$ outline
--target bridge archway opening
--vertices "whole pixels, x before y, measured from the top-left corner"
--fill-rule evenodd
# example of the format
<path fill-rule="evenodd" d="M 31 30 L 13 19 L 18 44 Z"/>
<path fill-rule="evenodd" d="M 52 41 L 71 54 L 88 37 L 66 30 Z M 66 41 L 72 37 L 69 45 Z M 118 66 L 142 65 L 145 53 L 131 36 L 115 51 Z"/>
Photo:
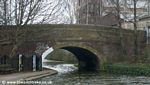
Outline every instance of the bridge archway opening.
<path fill-rule="evenodd" d="M 93 71 L 99 69 L 99 64 L 100 66 L 99 61 L 98 57 L 95 55 L 95 54 L 88 50 L 80 47 L 67 46 L 69 47 L 63 47 L 59 49 L 63 49 L 68 51 L 75 55 L 78 60 L 78 64 L 79 70 Z"/>
<path fill-rule="evenodd" d="M 68 46 L 59 48 L 60 49 L 66 50 L 70 52 L 75 56 L 78 61 L 78 69 L 81 71 L 93 71 L 98 70 L 100 66 L 98 65 L 100 65 L 99 62 L 100 64 L 98 56 L 94 54 L 94 53 L 87 49 L 80 47 L 71 46 Z M 52 50 L 55 51 L 55 50 L 56 49 Z"/>

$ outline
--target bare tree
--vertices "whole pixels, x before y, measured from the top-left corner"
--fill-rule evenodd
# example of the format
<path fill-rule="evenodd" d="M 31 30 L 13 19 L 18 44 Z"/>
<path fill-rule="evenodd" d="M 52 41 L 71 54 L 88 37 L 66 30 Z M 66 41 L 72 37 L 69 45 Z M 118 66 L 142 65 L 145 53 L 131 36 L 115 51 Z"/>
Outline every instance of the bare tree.
<path fill-rule="evenodd" d="M 69 18 L 70 23 L 69 21 L 70 25 L 71 24 L 75 23 L 76 19 L 75 21 L 76 13 L 77 1 L 75 0 L 65 0 L 66 5 L 65 10 Z"/>
<path fill-rule="evenodd" d="M 135 61 L 138 59 L 138 46 L 139 48 L 138 43 L 138 39 L 137 26 L 137 4 L 138 0 L 133 0 L 134 4 L 134 23 L 133 21 L 134 27 L 134 49 Z"/>
<path fill-rule="evenodd" d="M 112 12 L 112 15 L 113 13 L 116 17 L 118 23 L 117 27 L 118 25 L 119 32 L 118 30 L 120 43 L 121 49 L 121 51 L 123 55 L 122 57 L 123 57 L 126 55 L 126 52 L 124 44 L 123 38 L 122 25 L 123 19 L 121 19 L 122 10 L 124 6 L 121 6 L 127 1 L 125 0 L 107 0 L 108 2 L 109 3 L 110 3 L 113 9 L 111 12 Z M 123 59 L 124 58 L 122 58 L 122 59 Z"/>
<path fill-rule="evenodd" d="M 144 16 L 140 14 L 138 10 L 138 4 L 141 4 L 140 1 L 145 1 L 146 2 L 146 0 L 134 0 L 132 1 L 131 2 L 133 7 L 130 11 L 132 12 L 133 17 L 132 17 L 129 19 L 127 20 L 130 21 L 132 24 L 133 22 L 134 34 L 134 58 L 135 56 L 134 62 L 137 62 L 138 58 L 139 50 L 139 46 L 138 41 L 139 43 L 138 38 L 138 28 L 137 23 L 138 25 L 138 19 L 142 16 Z M 146 4 L 144 4 L 143 7 L 140 8 L 145 8 L 145 6 Z M 148 13 L 143 14 L 145 15 Z M 125 14 L 124 16 L 126 16 Z M 128 3 L 127 2 L 127 4 L 128 4 Z M 147 7 L 148 6 L 146 6 L 146 7 Z M 147 10 L 147 12 L 148 12 L 148 11 Z"/>
<path fill-rule="evenodd" d="M 7 0 L 3 0 L 4 6 L 4 25 L 7 25 L 7 10 L 8 12 L 7 7 Z"/>
<path fill-rule="evenodd" d="M 99 23 L 99 19 L 103 14 L 103 0 L 78 0 L 78 4 L 77 8 L 78 16 L 77 14 L 78 23 L 81 24 L 99 24 L 100 22 Z"/>
<path fill-rule="evenodd" d="M 66 23 L 65 18 L 66 20 L 65 12 L 67 5 L 66 3 L 68 3 L 64 0 L 59 0 L 55 1 L 54 0 L 50 1 L 47 5 L 47 7 L 45 7 L 45 9 L 40 12 L 38 16 L 39 17 L 40 15 L 41 19 L 42 20 L 37 20 L 40 21 L 38 22 L 42 24 L 45 23 L 51 23 L 55 24 L 60 23 Z"/>
<path fill-rule="evenodd" d="M 28 30 L 24 30 L 24 32 L 23 33 L 19 31 L 19 30 L 22 25 L 33 24 L 43 24 L 56 23 L 54 24 L 60 23 L 64 23 L 65 19 L 61 19 L 66 15 L 62 15 L 64 14 L 65 6 L 66 6 L 64 0 L 56 0 L 58 1 L 52 0 L 51 1 L 49 0 L 44 1 L 40 0 L 10 0 L 9 2 L 10 4 L 9 9 L 10 7 L 9 12 L 9 16 L 11 20 L 12 25 L 17 25 L 17 26 L 13 33 L 14 33 L 14 37 L 15 36 L 13 40 L 12 39 L 13 46 L 12 50 L 10 54 L 10 57 L 15 56 L 16 52 L 18 49 L 19 45 L 20 45 L 24 42 L 21 42 L 21 40 L 24 41 L 24 36 L 26 36 L 26 31 Z"/>
<path fill-rule="evenodd" d="M 2 24 L 5 25 L 7 25 L 8 21 L 8 5 L 7 7 L 8 3 L 8 0 L 1 0 L 1 5 L 3 6 L 1 6 L 0 19 L 2 20 Z"/>
<path fill-rule="evenodd" d="M 145 15 L 148 13 L 142 13 L 142 15 L 141 14 L 139 10 L 137 9 L 140 7 L 138 7 L 141 1 L 143 1 L 148 2 L 145 0 L 134 0 L 126 2 L 128 1 L 126 0 L 109 0 L 107 1 L 111 1 L 112 5 L 113 4 L 115 12 L 113 13 L 116 13 L 118 21 L 118 27 L 121 28 L 122 28 L 121 25 L 121 17 L 122 15 L 123 19 L 128 21 L 132 23 L 133 24 L 134 32 L 134 50 L 135 62 L 137 61 L 138 57 L 139 46 L 138 43 L 138 28 L 137 24 L 138 20 L 141 16 Z M 120 33 L 120 40 L 122 41 L 119 42 L 123 43 L 123 42 L 121 39 L 123 36 L 121 30 L 119 31 Z M 147 3 L 146 3 L 142 6 L 140 5 L 141 8 L 143 8 L 143 9 L 148 7 L 149 5 L 146 6 Z M 124 47 L 123 45 L 122 47 Z"/>
<path fill-rule="evenodd" d="M 66 0 L 3 0 L 3 5 L 4 3 L 3 9 L 4 11 L 2 16 L 3 18 L 4 23 L 5 21 L 5 25 L 7 25 L 8 19 L 8 18 L 12 20 L 8 20 L 10 21 L 12 25 L 19 25 L 36 24 L 41 24 L 48 23 L 46 24 L 55 23 L 53 24 L 61 23 L 65 23 L 67 22 L 66 19 L 62 19 L 64 18 L 68 18 L 68 16 L 66 16 L 65 11 L 64 13 L 66 6 L 67 8 Z"/>
<path fill-rule="evenodd" d="M 147 5 L 148 3 L 147 7 L 148 15 L 150 14 L 150 0 L 147 0 Z"/>
<path fill-rule="evenodd" d="M 12 8 L 11 6 L 12 10 L 11 8 L 12 11 L 11 12 L 12 16 L 11 14 L 12 22 L 16 22 L 13 24 L 20 25 L 24 25 L 29 24 L 29 23 L 33 18 L 34 20 L 34 17 L 38 14 L 39 10 L 43 9 L 42 8 L 41 5 L 42 1 L 40 0 L 11 0 L 12 5 L 11 3 Z"/>

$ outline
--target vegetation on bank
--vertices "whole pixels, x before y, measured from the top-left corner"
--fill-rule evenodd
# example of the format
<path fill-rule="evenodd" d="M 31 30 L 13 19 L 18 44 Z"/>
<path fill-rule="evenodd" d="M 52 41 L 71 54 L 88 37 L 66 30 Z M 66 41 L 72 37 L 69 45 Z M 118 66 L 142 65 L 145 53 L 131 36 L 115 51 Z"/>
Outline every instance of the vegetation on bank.
<path fill-rule="evenodd" d="M 109 65 L 105 65 L 105 69 L 102 71 L 109 73 L 120 75 L 125 75 L 140 76 L 150 76 L 150 65 L 148 64 L 107 64 Z"/>
<path fill-rule="evenodd" d="M 103 72 L 119 75 L 125 75 L 140 76 L 150 76 L 150 66 L 149 62 L 150 60 L 150 56 L 149 58 L 150 54 L 149 55 L 150 51 L 150 45 L 147 45 L 145 49 L 144 48 L 144 52 L 143 56 L 138 57 L 138 58 L 135 62 L 131 62 L 129 63 L 125 62 L 117 63 L 113 64 L 107 61 L 108 60 L 104 58 L 102 63 L 100 64 L 102 65 L 101 68 L 101 72 Z"/>

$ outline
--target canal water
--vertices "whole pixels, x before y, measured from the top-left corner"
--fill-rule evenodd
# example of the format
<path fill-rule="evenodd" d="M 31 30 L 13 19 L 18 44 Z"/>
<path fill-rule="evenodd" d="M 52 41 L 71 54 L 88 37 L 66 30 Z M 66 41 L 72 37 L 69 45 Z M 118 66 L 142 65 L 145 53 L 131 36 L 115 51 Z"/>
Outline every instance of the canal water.
<path fill-rule="evenodd" d="M 44 77 L 36 80 L 41 81 L 51 81 L 51 85 L 150 85 L 150 77 L 138 76 L 139 77 L 135 76 L 137 77 L 123 75 L 119 76 L 118 75 L 106 74 L 98 72 L 78 72 L 77 67 L 76 67 L 72 64 L 65 64 L 60 62 L 54 63 L 55 62 L 51 63 L 50 62 L 46 63 L 43 63 L 44 67 L 53 69 L 58 71 L 59 73 L 55 75 Z"/>

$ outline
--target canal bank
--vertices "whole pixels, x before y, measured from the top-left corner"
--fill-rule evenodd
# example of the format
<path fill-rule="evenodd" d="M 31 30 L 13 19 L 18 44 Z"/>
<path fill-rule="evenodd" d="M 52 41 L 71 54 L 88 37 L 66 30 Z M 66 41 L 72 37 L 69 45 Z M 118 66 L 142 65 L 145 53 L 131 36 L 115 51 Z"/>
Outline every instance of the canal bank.
<path fill-rule="evenodd" d="M 25 72 L 15 73 L 3 75 L 0 75 L 0 85 L 1 85 L 2 81 L 13 81 L 26 80 L 32 80 L 40 78 L 47 76 L 53 75 L 59 73 L 57 71 L 50 69 L 44 69 L 43 71 L 31 72 Z"/>

